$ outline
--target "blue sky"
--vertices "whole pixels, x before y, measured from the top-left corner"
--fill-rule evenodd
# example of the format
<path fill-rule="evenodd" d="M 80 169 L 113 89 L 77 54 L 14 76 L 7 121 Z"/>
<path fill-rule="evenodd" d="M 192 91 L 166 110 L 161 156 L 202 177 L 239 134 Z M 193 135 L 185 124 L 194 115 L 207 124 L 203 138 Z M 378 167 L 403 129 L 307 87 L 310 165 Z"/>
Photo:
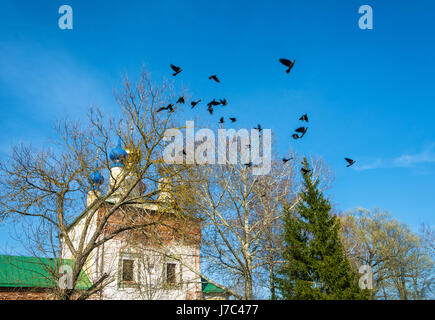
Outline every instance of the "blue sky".
<path fill-rule="evenodd" d="M 99 105 L 109 113 L 114 111 L 113 89 L 120 87 L 122 73 L 136 76 L 143 63 L 156 79 L 171 78 L 169 64 L 181 65 L 184 70 L 177 78 L 177 85 L 187 87 L 194 97 L 226 97 L 230 104 L 222 116 L 237 116 L 239 126 L 250 128 L 260 122 L 264 128 L 272 128 L 278 142 L 277 149 L 283 155 L 290 149 L 324 158 L 336 174 L 330 194 L 336 207 L 344 211 L 355 207 L 378 208 L 390 211 L 396 218 L 416 228 L 421 222 L 435 225 L 435 117 L 434 100 L 435 3 L 429 0 L 407 1 L 384 0 L 380 1 L 345 0 L 337 1 L 90 1 L 9 1 L 1 0 L 0 5 L 0 88 L 1 126 L 0 156 L 5 157 L 11 144 L 23 141 L 39 146 L 53 137 L 52 123 L 59 117 L 85 117 L 90 105 Z M 366 3 L 373 7 L 374 30 L 361 30 L 358 26 L 358 8 Z M 58 8 L 66 3 L 73 8 L 74 30 L 59 30 L 58 25 Z M 291 140 L 292 130 L 299 125 L 298 117 L 307 112 L 310 119 L 308 134 L 300 141 Z M 285 74 L 284 67 L 277 62 L 280 57 L 294 58 L 297 62 L 290 75 Z M 343 157 L 351 157 L 357 161 L 354 167 L 346 169 Z M 216 72 L 223 84 L 215 85 L 206 78 Z M 203 110 L 198 113 L 206 120 L 217 121 L 220 115 L 211 117 Z M 5 227 L 0 227 L 0 239 L 7 240 Z"/>

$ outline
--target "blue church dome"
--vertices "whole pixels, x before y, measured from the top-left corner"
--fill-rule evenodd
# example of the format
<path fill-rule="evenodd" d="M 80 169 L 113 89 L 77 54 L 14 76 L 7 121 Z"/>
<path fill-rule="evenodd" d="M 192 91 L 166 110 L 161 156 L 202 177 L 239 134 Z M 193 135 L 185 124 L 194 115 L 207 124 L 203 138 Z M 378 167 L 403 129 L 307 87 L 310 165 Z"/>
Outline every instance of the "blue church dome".
<path fill-rule="evenodd" d="M 88 177 L 90 184 L 94 187 L 92 188 L 96 188 L 101 185 L 102 185 L 104 181 L 104 177 L 102 176 L 98 170 L 97 170 L 90 174 L 89 179 Z"/>
<path fill-rule="evenodd" d="M 118 144 L 114 149 L 112 149 L 109 155 L 110 158 L 113 162 L 112 167 L 122 167 L 123 165 L 123 160 L 127 157 L 127 153 L 121 146 L 121 140 L 119 137 Z"/>

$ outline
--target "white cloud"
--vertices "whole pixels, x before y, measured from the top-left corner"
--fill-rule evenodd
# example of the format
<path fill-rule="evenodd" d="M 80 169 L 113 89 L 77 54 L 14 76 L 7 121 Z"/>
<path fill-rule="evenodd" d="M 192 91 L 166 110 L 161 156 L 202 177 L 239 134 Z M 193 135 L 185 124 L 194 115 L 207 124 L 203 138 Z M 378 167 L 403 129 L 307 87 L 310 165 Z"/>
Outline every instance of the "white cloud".
<path fill-rule="evenodd" d="M 381 168 L 410 168 L 420 164 L 427 163 L 435 163 L 435 143 L 432 143 L 425 148 L 424 148 L 422 152 L 414 154 L 404 154 L 396 157 L 392 159 L 384 159 L 380 158 L 370 163 L 360 165 L 353 168 L 359 171 L 367 170 L 371 170 Z"/>
<path fill-rule="evenodd" d="M 384 163 L 382 159 L 377 159 L 377 160 L 371 163 L 366 164 L 362 165 L 355 166 L 354 169 L 359 171 L 368 170 L 376 169 L 381 167 Z"/>
<path fill-rule="evenodd" d="M 434 163 L 435 161 L 435 154 L 434 149 L 435 145 L 433 142 L 432 144 L 425 148 L 422 152 L 416 154 L 408 155 L 410 154 L 405 154 L 395 158 L 392 160 L 392 164 L 396 167 L 410 167 L 416 164 L 427 163 Z"/>

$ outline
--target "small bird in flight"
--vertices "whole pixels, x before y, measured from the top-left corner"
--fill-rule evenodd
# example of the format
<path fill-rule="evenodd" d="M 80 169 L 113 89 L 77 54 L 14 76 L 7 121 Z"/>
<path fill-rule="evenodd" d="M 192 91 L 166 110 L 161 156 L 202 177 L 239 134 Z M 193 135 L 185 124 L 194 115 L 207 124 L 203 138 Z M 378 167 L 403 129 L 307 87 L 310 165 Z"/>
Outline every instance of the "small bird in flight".
<path fill-rule="evenodd" d="M 249 168 L 252 166 L 252 162 L 247 162 L 249 163 L 245 163 L 244 165 Z"/>
<path fill-rule="evenodd" d="M 209 108 L 213 106 L 216 106 L 222 103 L 220 102 L 219 102 L 214 99 L 207 104 L 209 107 Z"/>
<path fill-rule="evenodd" d="M 300 139 L 301 138 L 305 135 L 305 132 L 306 134 L 308 128 L 306 127 L 300 127 L 298 128 L 294 131 L 301 133 Z"/>
<path fill-rule="evenodd" d="M 294 133 L 295 134 L 292 134 L 293 139 L 295 139 L 295 140 L 300 138 L 298 134 Z"/>
<path fill-rule="evenodd" d="M 282 158 L 283 163 L 286 163 L 290 160 L 294 158 Z"/>
<path fill-rule="evenodd" d="M 211 106 L 209 106 L 208 109 L 207 109 L 210 114 L 213 114 L 213 107 Z"/>
<path fill-rule="evenodd" d="M 301 168 L 301 170 L 304 175 L 310 172 L 312 170 L 310 169 Z"/>
<path fill-rule="evenodd" d="M 349 167 L 355 163 L 356 161 L 353 160 L 349 158 L 344 158 L 348 163 L 349 164 L 345 167 Z"/>
<path fill-rule="evenodd" d="M 236 122 L 237 119 L 233 117 L 228 118 L 232 121 L 230 122 L 234 122 L 232 123 Z"/>
<path fill-rule="evenodd" d="M 220 102 L 223 106 L 227 105 L 227 100 L 225 98 L 223 99 L 218 100 L 220 101 Z"/>
<path fill-rule="evenodd" d="M 185 102 L 184 98 L 182 95 L 177 101 L 176 103 L 178 104 L 179 103 L 184 104 Z"/>
<path fill-rule="evenodd" d="M 173 104 L 170 104 L 166 107 L 162 107 L 157 110 L 157 112 L 159 112 L 165 110 L 170 110 L 172 113 L 173 109 Z"/>
<path fill-rule="evenodd" d="M 182 70 L 181 68 L 172 64 L 170 66 L 175 73 L 173 73 L 173 76 L 175 76 L 181 72 Z"/>
<path fill-rule="evenodd" d="M 219 83 L 220 82 L 216 75 L 212 75 L 207 79 L 213 80 Z"/>
<path fill-rule="evenodd" d="M 293 67 L 295 63 L 295 60 L 292 61 L 287 59 L 282 58 L 278 60 L 284 65 L 288 67 L 288 70 L 287 68 L 286 73 L 290 73 L 290 71 Z"/>
<path fill-rule="evenodd" d="M 308 119 L 307 114 L 305 114 L 299 118 L 299 120 L 308 122 Z"/>
<path fill-rule="evenodd" d="M 219 123 L 222 124 L 224 123 L 224 117 L 221 117 Z"/>
<path fill-rule="evenodd" d="M 192 107 L 192 110 L 200 101 L 201 103 L 201 99 L 200 99 L 196 101 L 192 101 L 191 103 Z"/>
<path fill-rule="evenodd" d="M 253 129 L 257 129 L 260 133 L 262 130 L 261 126 L 259 123 L 258 126 L 255 128 Z"/>

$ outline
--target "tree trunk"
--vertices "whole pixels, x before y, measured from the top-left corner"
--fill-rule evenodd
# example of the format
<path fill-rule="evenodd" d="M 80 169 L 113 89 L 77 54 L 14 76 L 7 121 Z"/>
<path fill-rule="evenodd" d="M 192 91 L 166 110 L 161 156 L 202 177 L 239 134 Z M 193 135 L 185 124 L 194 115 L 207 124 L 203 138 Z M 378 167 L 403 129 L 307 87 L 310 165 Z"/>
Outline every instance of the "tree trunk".
<path fill-rule="evenodd" d="M 270 299 L 272 300 L 276 300 L 276 292 L 275 285 L 274 272 L 273 265 L 270 265 L 269 268 L 269 273 L 270 291 L 270 295 L 271 293 Z"/>

